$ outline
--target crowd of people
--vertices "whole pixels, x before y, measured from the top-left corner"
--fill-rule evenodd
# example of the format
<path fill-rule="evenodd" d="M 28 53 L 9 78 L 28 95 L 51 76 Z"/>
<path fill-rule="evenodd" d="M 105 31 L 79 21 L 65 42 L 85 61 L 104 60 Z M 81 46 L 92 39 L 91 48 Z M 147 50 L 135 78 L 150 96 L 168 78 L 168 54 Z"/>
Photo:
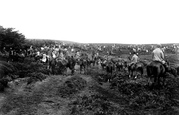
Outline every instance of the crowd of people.
<path fill-rule="evenodd" d="M 26 49 L 20 49 L 16 50 L 11 47 L 8 50 L 4 47 L 3 51 L 1 51 L 1 55 L 3 55 L 8 57 L 10 57 L 6 59 L 9 61 L 18 61 L 18 58 L 22 58 L 22 59 L 29 56 L 32 57 L 34 56 L 36 60 L 36 61 L 40 61 L 44 63 L 45 63 L 51 58 L 57 58 L 61 60 L 65 59 L 65 57 L 69 56 L 73 56 L 73 57 L 78 59 L 80 56 L 84 56 L 82 51 L 76 49 L 72 46 L 68 46 L 56 44 L 54 45 L 48 45 L 50 46 L 45 45 L 39 48 L 36 48 L 31 45 L 30 48 Z M 89 46 L 91 49 L 91 54 L 87 53 L 87 57 L 91 59 L 92 61 L 92 58 L 97 57 L 99 56 L 100 50 L 108 52 L 105 54 L 110 55 L 110 53 L 108 53 L 112 50 L 108 47 L 98 45 L 96 47 L 94 44 L 93 48 L 89 45 L 84 45 L 83 48 L 89 50 Z M 128 47 L 132 49 L 132 52 L 129 49 L 130 53 L 133 53 L 134 53 L 131 59 L 131 63 L 129 64 L 135 63 L 138 59 L 139 52 L 142 50 L 146 50 L 147 53 L 151 49 L 149 48 L 147 49 L 143 46 L 140 47 L 134 46 L 133 47 L 129 45 Z M 153 60 L 163 60 L 164 56 L 163 52 L 169 47 L 163 47 L 157 48 L 154 51 L 155 46 L 150 46 L 154 49 L 151 50 L 154 50 L 153 53 L 151 54 L 155 54 L 153 56 Z M 119 46 L 114 45 L 111 47 L 113 51 L 114 50 L 118 49 Z M 106 47 L 106 49 L 108 48 L 108 51 L 105 50 Z M 175 47 L 177 46 L 172 46 Z M 160 55 L 159 53 L 160 51 Z"/>
<path fill-rule="evenodd" d="M 17 61 L 21 61 L 23 62 L 26 57 L 28 57 L 33 58 L 35 62 L 40 62 L 47 65 L 47 68 L 51 68 L 53 72 L 53 70 L 52 63 L 55 59 L 55 62 L 63 62 L 64 64 L 64 60 L 68 60 L 69 61 L 68 59 L 73 60 L 80 65 L 80 67 L 85 69 L 85 66 L 90 66 L 93 62 L 93 67 L 96 63 L 96 65 L 101 65 L 101 69 L 102 67 L 104 69 L 108 67 L 108 71 L 112 73 L 112 69 L 115 67 L 116 70 L 120 70 L 122 68 L 126 69 L 127 67 L 137 63 L 139 61 L 140 53 L 141 49 L 146 50 L 146 52 L 150 51 L 152 58 L 151 60 L 155 61 L 159 61 L 163 64 L 165 65 L 165 59 L 164 54 L 165 50 L 169 47 L 163 47 L 160 45 L 151 46 L 151 48 L 145 49 L 148 47 L 140 46 L 142 47 L 136 46 L 130 46 L 132 45 L 127 46 L 129 50 L 128 54 L 130 55 L 130 52 L 132 55 L 130 59 L 129 57 L 129 62 L 124 61 L 123 59 L 119 58 L 116 60 L 108 58 L 112 55 L 108 52 L 115 50 L 119 48 L 119 46 L 115 45 L 110 46 L 94 45 L 92 46 L 88 44 L 86 45 L 82 45 L 81 48 L 77 48 L 73 45 L 59 44 L 52 44 L 50 45 L 44 45 L 41 47 L 35 47 L 31 45 L 29 48 L 25 49 L 15 49 L 11 48 L 7 49 L 4 47 L 3 51 L 1 51 L 1 55 L 7 57 L 7 61 L 13 61 L 11 62 Z M 125 49 L 124 46 L 120 48 L 123 49 L 121 48 Z M 101 53 L 104 52 L 105 50 L 105 53 Z M 121 56 L 116 56 L 119 57 Z"/>

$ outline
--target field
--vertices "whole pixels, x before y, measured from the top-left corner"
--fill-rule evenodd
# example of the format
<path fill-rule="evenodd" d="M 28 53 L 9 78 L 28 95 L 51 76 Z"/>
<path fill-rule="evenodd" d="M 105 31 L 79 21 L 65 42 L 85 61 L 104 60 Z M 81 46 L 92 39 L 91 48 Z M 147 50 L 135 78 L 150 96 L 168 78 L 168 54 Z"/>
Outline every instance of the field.
<path fill-rule="evenodd" d="M 105 81 L 106 74 L 102 69 L 97 66 L 89 68 L 86 74 L 79 74 L 79 67 L 75 66 L 77 70 L 74 76 L 50 75 L 46 75 L 43 79 L 31 82 L 27 86 L 28 80 L 26 77 L 22 78 L 18 78 L 14 81 L 9 84 L 9 88 L 5 88 L 5 92 L 0 93 L 0 114 L 3 115 L 169 115 L 179 115 L 179 77 L 175 77 L 171 75 L 167 76 L 166 86 L 161 89 L 156 89 L 149 87 L 148 83 L 150 83 L 149 78 L 145 77 L 134 80 L 128 78 L 126 73 L 122 71 L 116 74 L 116 76 L 110 83 Z M 179 63 L 178 54 L 168 54 L 167 59 L 173 67 L 177 67 Z M 139 57 L 142 60 L 149 60 L 152 58 L 148 55 L 143 55 Z M 126 55 L 122 55 L 121 57 L 126 57 Z M 34 75 L 35 76 L 39 76 L 42 74 Z"/>

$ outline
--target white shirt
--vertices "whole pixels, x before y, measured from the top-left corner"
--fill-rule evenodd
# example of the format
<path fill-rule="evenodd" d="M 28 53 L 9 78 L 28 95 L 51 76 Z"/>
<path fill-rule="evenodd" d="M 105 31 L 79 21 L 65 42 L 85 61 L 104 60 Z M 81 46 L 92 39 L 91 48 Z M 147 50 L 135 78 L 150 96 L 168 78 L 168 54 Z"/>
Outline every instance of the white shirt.
<path fill-rule="evenodd" d="M 137 63 L 139 58 L 138 57 L 136 54 L 134 54 L 131 59 L 131 63 Z"/>
<path fill-rule="evenodd" d="M 54 51 L 52 53 L 52 57 L 55 58 L 56 58 L 56 55 Z"/>
<path fill-rule="evenodd" d="M 153 53 L 152 58 L 154 61 L 159 61 L 163 63 L 165 63 L 164 59 L 164 55 L 163 51 L 159 48 L 155 48 L 157 49 L 153 50 L 152 55 Z"/>
<path fill-rule="evenodd" d="M 40 54 L 39 50 L 37 53 L 38 57 Z"/>
<path fill-rule="evenodd" d="M 46 56 L 46 54 L 43 54 L 42 62 L 46 62 L 47 61 Z"/>

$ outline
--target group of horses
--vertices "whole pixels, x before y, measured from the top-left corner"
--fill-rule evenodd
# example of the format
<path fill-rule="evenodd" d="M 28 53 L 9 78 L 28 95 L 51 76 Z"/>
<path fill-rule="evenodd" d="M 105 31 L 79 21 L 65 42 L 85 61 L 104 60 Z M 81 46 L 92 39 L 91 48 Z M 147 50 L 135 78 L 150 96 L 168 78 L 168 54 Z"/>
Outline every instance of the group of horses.
<path fill-rule="evenodd" d="M 75 71 L 75 65 L 79 65 L 80 74 L 83 73 L 85 74 L 86 73 L 88 68 L 92 66 L 95 66 L 96 62 L 97 64 L 96 58 L 90 59 L 88 57 L 84 58 L 82 57 L 76 58 L 72 56 L 69 56 L 65 57 L 65 59 L 61 60 L 57 58 L 53 58 L 50 60 L 49 61 L 49 68 L 52 72 L 52 74 L 60 74 L 65 75 L 63 74 L 67 73 L 67 69 L 71 70 L 71 74 L 73 75 Z"/>
<path fill-rule="evenodd" d="M 144 77 L 144 73 L 146 73 L 149 78 L 153 79 L 153 82 L 156 84 L 160 85 L 162 77 L 163 79 L 162 84 L 164 85 L 167 71 L 168 72 L 171 73 L 175 76 L 177 76 L 177 69 L 170 67 L 170 65 L 167 60 L 165 64 L 163 64 L 158 61 L 153 61 L 149 63 L 150 62 L 145 61 L 141 61 L 129 65 L 127 61 L 121 60 L 110 59 L 110 60 L 99 57 L 94 57 L 91 59 L 86 55 L 82 55 L 81 57 L 77 58 L 76 58 L 73 56 L 66 56 L 64 60 L 57 58 L 48 58 L 46 64 L 49 66 L 47 66 L 50 70 L 52 74 L 63 74 L 67 72 L 67 68 L 69 68 L 71 70 L 71 74 L 74 74 L 75 70 L 75 66 L 76 64 L 79 65 L 80 69 L 80 73 L 82 73 L 83 70 L 84 74 L 88 68 L 92 65 L 95 66 L 95 64 L 100 64 L 100 65 L 104 71 L 105 70 L 110 76 L 113 76 L 114 71 L 119 71 L 123 70 L 128 71 L 129 77 L 132 78 Z M 10 55 L 10 53 L 7 57 L 8 61 L 19 61 L 19 60 L 23 61 L 26 56 L 22 53 L 17 53 L 14 55 Z M 33 55 L 29 57 L 34 57 L 35 61 L 39 61 L 42 57 L 43 56 L 38 56 L 34 54 L 35 55 Z"/>
<path fill-rule="evenodd" d="M 93 57 L 91 60 L 87 55 L 83 55 L 78 58 L 72 57 L 74 56 L 68 56 L 64 58 L 66 59 L 61 60 L 57 58 L 52 58 L 47 61 L 49 69 L 52 71 L 52 74 L 63 74 L 67 72 L 67 68 L 69 68 L 71 70 L 71 74 L 74 74 L 75 70 L 75 66 L 76 64 L 79 65 L 80 69 L 80 73 L 85 73 L 90 66 L 100 65 L 102 68 L 102 69 L 106 71 L 109 76 L 111 76 L 111 80 L 113 75 L 116 71 L 121 71 L 123 70 L 128 72 L 129 76 L 129 78 L 136 79 L 134 78 L 144 77 L 145 72 L 147 76 L 152 79 L 154 84 L 159 85 L 161 84 L 161 79 L 163 79 L 162 82 L 163 86 L 164 85 L 166 77 L 166 73 L 170 73 L 174 75 L 176 78 L 177 74 L 177 67 L 176 69 L 170 66 L 169 62 L 167 60 L 165 64 L 164 64 L 159 61 L 153 61 L 151 62 L 143 60 L 139 61 L 136 63 L 130 64 L 126 61 L 122 59 L 116 59 L 118 60 L 112 59 L 105 59 L 99 56 L 97 57 Z"/>
<path fill-rule="evenodd" d="M 175 77 L 177 77 L 177 72 L 179 69 L 179 68 L 177 68 L 171 67 L 168 61 L 167 60 L 165 64 L 161 63 L 163 62 L 157 61 L 151 61 L 151 62 L 143 60 L 139 61 L 136 63 L 129 64 L 128 62 L 124 61 L 115 61 L 111 59 L 112 60 L 105 60 L 101 62 L 101 65 L 104 71 L 105 70 L 111 77 L 109 78 L 109 82 L 111 78 L 112 80 L 113 75 L 116 71 L 120 71 L 123 70 L 128 73 L 129 78 L 134 79 L 141 77 L 146 77 L 150 78 L 153 82 L 153 85 L 160 86 L 164 86 L 167 74 L 168 73 L 174 76 Z"/>
<path fill-rule="evenodd" d="M 67 73 L 67 69 L 71 70 L 71 74 L 74 74 L 75 70 L 75 65 L 79 65 L 80 71 L 80 73 L 86 73 L 87 69 L 92 65 L 94 66 L 96 62 L 97 58 L 95 57 L 91 59 L 86 55 L 82 54 L 84 55 L 82 55 L 78 57 L 77 57 L 73 55 L 69 56 L 70 55 L 66 55 L 62 58 L 61 58 L 57 56 L 56 58 L 50 57 L 48 57 L 46 62 L 43 62 L 41 61 L 42 57 L 40 54 L 39 56 L 35 55 L 31 56 L 32 59 L 33 57 L 35 61 L 38 62 L 44 63 L 54 76 L 56 74 L 60 75 L 59 74 L 65 75 Z"/>

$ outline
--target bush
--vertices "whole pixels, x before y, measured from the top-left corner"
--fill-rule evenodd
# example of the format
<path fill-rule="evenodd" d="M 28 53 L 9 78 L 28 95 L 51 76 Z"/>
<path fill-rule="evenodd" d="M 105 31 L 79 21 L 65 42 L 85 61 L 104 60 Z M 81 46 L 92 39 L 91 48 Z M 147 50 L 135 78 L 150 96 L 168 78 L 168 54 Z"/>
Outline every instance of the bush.
<path fill-rule="evenodd" d="M 27 77 L 27 74 L 33 73 L 34 72 L 39 73 L 37 72 L 42 73 L 48 75 L 50 72 L 49 68 L 48 70 L 46 66 L 40 63 L 34 62 L 31 63 L 13 63 L 13 65 L 16 69 L 17 71 L 14 73 L 17 75 L 21 78 Z"/>
<path fill-rule="evenodd" d="M 84 88 L 87 84 L 87 82 L 83 79 L 82 78 L 77 76 L 73 76 L 73 77 L 68 79 L 68 80 L 63 83 L 63 85 L 58 87 L 57 95 L 60 95 L 62 97 L 68 97 L 76 93 Z"/>
<path fill-rule="evenodd" d="M 153 109 L 153 110 L 156 109 L 159 111 L 168 110 L 173 108 L 171 108 L 176 102 L 172 99 L 176 96 L 173 94 L 178 94 L 176 89 L 179 87 L 178 82 L 179 84 L 179 79 L 173 77 L 168 79 L 167 79 L 166 83 L 167 83 L 165 87 L 163 88 L 157 89 L 150 87 L 152 86 L 144 85 L 139 82 L 131 82 L 117 78 L 113 82 L 117 84 L 115 87 L 117 88 L 119 93 L 127 98 L 129 105 L 129 106 L 133 111 Z"/>
<path fill-rule="evenodd" d="M 27 84 L 30 84 L 34 82 L 41 81 L 47 78 L 48 76 L 40 72 L 32 72 L 34 73 L 30 73 L 26 76 L 29 77 L 28 82 L 27 80 Z"/>
<path fill-rule="evenodd" d="M 95 80 L 99 83 L 103 82 L 107 82 L 108 78 L 112 77 L 109 75 L 104 71 L 98 69 L 94 69 L 90 68 L 87 72 L 86 74 L 89 75 Z"/>
<path fill-rule="evenodd" d="M 16 69 L 15 68 L 12 64 L 4 61 L 0 61 L 0 78 L 2 78 L 9 74 L 13 74 L 11 73 L 15 72 Z"/>
<path fill-rule="evenodd" d="M 107 115 L 120 114 L 120 112 L 121 112 L 119 108 L 112 106 L 112 105 L 108 100 L 107 98 L 102 95 L 98 94 L 92 94 L 94 95 L 86 96 L 86 95 L 79 97 L 69 105 L 72 106 L 70 110 L 71 110 L 71 114 L 76 115 L 84 113 L 84 115 L 86 114 L 101 115 Z"/>

